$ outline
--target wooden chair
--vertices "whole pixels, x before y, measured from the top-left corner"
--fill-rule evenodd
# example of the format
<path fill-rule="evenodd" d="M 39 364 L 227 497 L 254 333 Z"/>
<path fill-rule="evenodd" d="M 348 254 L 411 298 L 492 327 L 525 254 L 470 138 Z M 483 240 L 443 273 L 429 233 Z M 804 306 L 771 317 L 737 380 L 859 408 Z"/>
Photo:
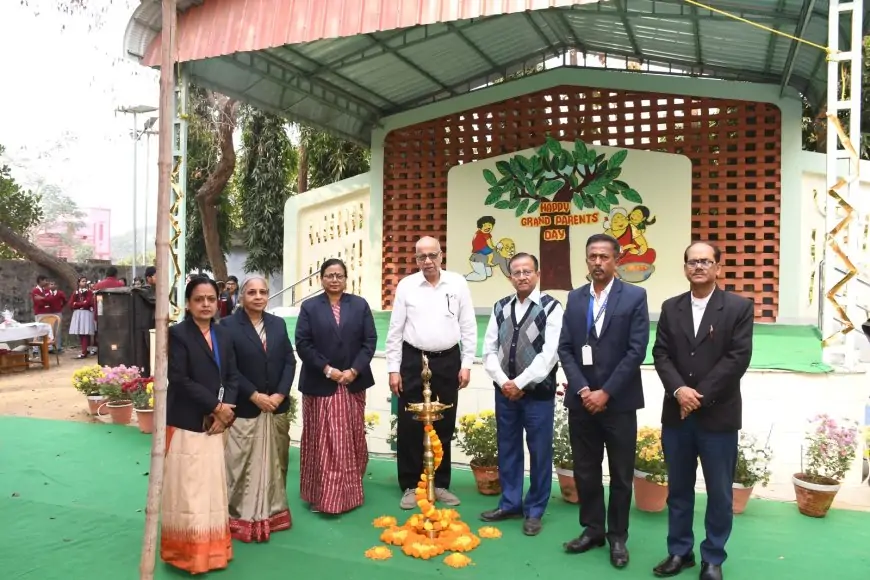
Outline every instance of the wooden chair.
<path fill-rule="evenodd" d="M 56 357 L 56 361 L 58 366 L 60 365 L 59 349 L 61 326 L 61 316 L 54 314 L 47 314 L 42 316 L 39 322 L 50 325 L 52 329 L 52 338 L 48 345 L 54 347 L 54 353 Z M 36 341 L 27 343 L 28 351 L 31 351 L 33 347 L 40 348 L 43 343 L 41 338 Z M 45 364 L 46 361 L 42 361 L 42 352 L 40 349 L 40 355 L 39 362 Z M 37 361 L 29 361 L 34 364 Z"/>

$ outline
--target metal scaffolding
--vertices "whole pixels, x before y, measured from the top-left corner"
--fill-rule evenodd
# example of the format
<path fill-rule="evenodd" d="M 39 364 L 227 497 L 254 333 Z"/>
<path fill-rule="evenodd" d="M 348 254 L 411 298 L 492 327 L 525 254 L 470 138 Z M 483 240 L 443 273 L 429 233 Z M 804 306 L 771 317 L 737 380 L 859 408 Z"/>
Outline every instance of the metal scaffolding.
<path fill-rule="evenodd" d="M 828 45 L 831 50 L 828 61 L 827 89 L 826 180 L 824 285 L 822 316 L 823 349 L 825 362 L 853 371 L 858 364 L 858 341 L 861 337 L 860 326 L 866 316 L 857 303 L 860 279 L 857 263 L 860 259 L 864 226 L 868 210 L 867 201 L 860 198 L 860 164 L 862 55 L 863 39 L 863 0 L 844 2 L 829 0 Z M 848 38 L 843 38 L 843 31 L 849 31 Z"/>
<path fill-rule="evenodd" d="M 181 321 L 184 314 L 185 291 L 187 270 L 186 265 L 186 244 L 187 222 L 186 209 L 188 117 L 188 77 L 179 65 L 176 78 L 174 115 L 173 124 L 173 166 L 171 178 L 170 225 L 170 262 L 172 266 L 170 276 L 170 308 L 169 317 L 170 321 Z"/>

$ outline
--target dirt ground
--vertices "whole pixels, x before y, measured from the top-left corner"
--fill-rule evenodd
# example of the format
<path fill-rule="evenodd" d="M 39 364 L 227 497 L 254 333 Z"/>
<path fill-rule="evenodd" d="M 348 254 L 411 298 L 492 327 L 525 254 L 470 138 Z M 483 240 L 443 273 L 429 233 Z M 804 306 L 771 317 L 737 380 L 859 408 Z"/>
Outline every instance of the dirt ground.
<path fill-rule="evenodd" d="M 32 367 L 27 371 L 0 375 L 0 415 L 5 415 L 85 422 L 100 422 L 88 414 L 87 400 L 72 387 L 72 375 L 78 368 L 98 363 L 95 356 L 80 360 L 73 358 L 78 354 L 77 350 L 64 352 L 60 357 L 60 365 L 57 365 L 57 359 L 51 354 L 51 367 L 47 370 L 37 367 Z"/>

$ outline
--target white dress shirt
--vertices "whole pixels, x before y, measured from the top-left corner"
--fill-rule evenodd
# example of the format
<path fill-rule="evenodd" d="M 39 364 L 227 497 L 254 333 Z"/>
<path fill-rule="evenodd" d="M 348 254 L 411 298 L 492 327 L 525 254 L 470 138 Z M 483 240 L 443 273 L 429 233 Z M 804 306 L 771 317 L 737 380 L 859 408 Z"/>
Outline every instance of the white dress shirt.
<path fill-rule="evenodd" d="M 597 336 L 601 334 L 606 313 L 606 305 L 609 294 L 611 292 L 615 278 L 613 278 L 604 289 L 600 295 L 596 296 L 594 286 L 590 283 L 590 293 L 593 298 L 593 310 L 592 314 Z"/>
<path fill-rule="evenodd" d="M 547 319 L 542 352 L 536 355 L 529 366 L 514 379 L 516 386 L 521 389 L 530 384 L 538 383 L 546 379 L 558 361 L 558 344 L 562 326 L 563 316 L 563 307 L 559 304 L 555 304 Z M 499 330 L 495 314 L 494 307 L 486 331 L 483 348 L 484 369 L 497 385 L 502 386 L 510 380 L 504 372 L 498 360 L 499 338 Z M 521 303 L 516 296 L 505 306 L 504 313 L 506 317 L 510 316 L 511 308 L 517 322 L 521 320 L 532 303 L 540 305 L 541 293 L 537 288 Z"/>
<path fill-rule="evenodd" d="M 699 332 L 699 328 L 712 293 L 712 292 L 703 298 L 698 298 L 690 294 L 692 309 L 693 322 L 695 335 L 697 337 Z"/>
<path fill-rule="evenodd" d="M 406 342 L 423 351 L 438 352 L 450 349 L 461 342 L 461 364 L 463 369 L 470 369 L 475 357 L 477 345 L 477 323 L 468 284 L 464 277 L 456 273 L 442 270 L 437 284 L 433 286 L 425 278 L 421 271 L 403 278 L 397 286 L 386 343 L 387 372 L 399 372 L 402 360 L 402 343 Z"/>

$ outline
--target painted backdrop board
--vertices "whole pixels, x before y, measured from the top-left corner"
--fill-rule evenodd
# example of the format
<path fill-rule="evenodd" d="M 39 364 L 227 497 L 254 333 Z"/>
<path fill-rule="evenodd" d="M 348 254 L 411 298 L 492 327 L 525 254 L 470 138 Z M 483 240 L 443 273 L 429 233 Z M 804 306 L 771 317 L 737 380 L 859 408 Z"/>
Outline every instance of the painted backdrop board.
<path fill-rule="evenodd" d="M 540 288 L 564 302 L 568 291 L 586 283 L 585 242 L 590 235 L 603 232 L 619 240 L 621 248 L 617 275 L 624 281 L 642 286 L 648 291 L 650 312 L 658 314 L 662 301 L 688 289 L 683 272 L 683 252 L 691 240 L 691 161 L 682 155 L 563 142 L 548 138 L 539 150 L 529 149 L 454 167 L 448 172 L 447 235 L 449 242 L 448 269 L 466 275 L 476 308 L 486 308 L 502 297 L 513 292 L 506 263 L 514 253 L 523 251 L 538 255 L 541 265 Z"/>

